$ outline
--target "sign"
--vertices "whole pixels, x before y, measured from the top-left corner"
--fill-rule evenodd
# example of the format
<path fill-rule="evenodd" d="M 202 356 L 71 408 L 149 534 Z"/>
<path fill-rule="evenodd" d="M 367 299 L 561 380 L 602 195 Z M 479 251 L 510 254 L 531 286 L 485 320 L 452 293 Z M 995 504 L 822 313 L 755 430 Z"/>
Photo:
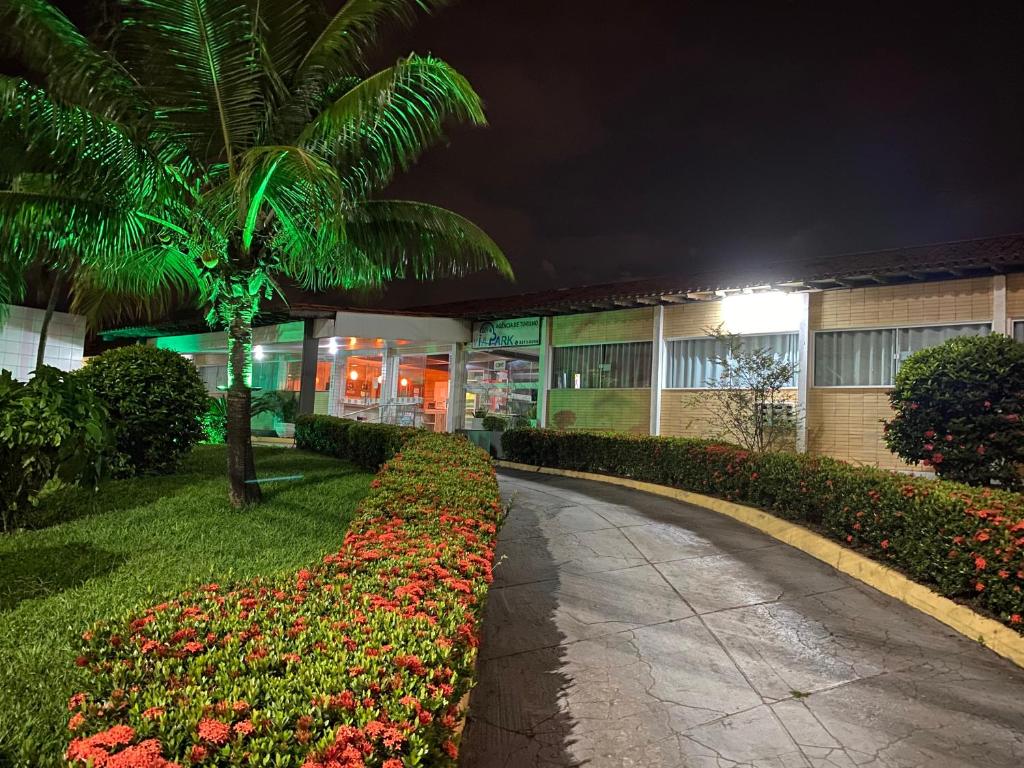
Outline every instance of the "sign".
<path fill-rule="evenodd" d="M 473 325 L 472 347 L 478 349 L 502 348 L 536 346 L 540 344 L 540 331 L 541 323 L 540 318 L 520 318 L 478 322 Z"/>

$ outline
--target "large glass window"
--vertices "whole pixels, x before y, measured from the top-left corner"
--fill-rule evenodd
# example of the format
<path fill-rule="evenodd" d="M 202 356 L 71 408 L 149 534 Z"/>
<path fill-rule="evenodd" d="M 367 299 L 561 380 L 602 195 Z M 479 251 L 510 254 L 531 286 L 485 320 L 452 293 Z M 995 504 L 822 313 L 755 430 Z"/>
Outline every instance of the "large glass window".
<path fill-rule="evenodd" d="M 649 388 L 651 384 L 652 342 L 630 342 L 566 347 L 559 347 L 552 350 L 552 388 L 559 389 Z"/>
<path fill-rule="evenodd" d="M 668 341 L 667 347 L 665 388 L 689 389 L 712 388 L 720 386 L 719 381 L 724 371 L 722 363 L 730 353 L 729 345 L 721 340 L 710 337 Z M 776 334 L 746 335 L 742 337 L 743 348 L 769 350 L 786 362 L 796 365 L 798 361 L 798 333 L 781 333 Z M 788 386 L 797 387 L 796 374 Z"/>
<path fill-rule="evenodd" d="M 466 419 L 479 418 L 486 415 L 498 415 L 535 425 L 537 416 L 536 410 L 539 388 L 539 350 L 535 347 L 479 350 L 471 351 L 468 357 L 466 391 Z"/>
<path fill-rule="evenodd" d="M 1024 321 L 1019 320 L 1013 322 L 1013 326 L 1012 331 L 1014 340 L 1020 342 L 1024 342 Z"/>
<path fill-rule="evenodd" d="M 832 386 L 891 386 L 902 361 L 915 351 L 941 344 L 949 339 L 961 336 L 986 336 L 991 330 L 990 324 L 970 323 L 921 327 L 819 332 L 815 334 L 814 353 L 814 385 L 823 387 Z"/>

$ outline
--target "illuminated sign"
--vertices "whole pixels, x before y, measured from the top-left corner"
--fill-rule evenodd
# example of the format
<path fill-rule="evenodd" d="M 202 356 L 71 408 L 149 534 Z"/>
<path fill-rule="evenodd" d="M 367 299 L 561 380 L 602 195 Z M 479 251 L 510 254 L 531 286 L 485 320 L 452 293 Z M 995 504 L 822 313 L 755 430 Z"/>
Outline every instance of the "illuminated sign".
<path fill-rule="evenodd" d="M 502 348 L 536 346 L 540 344 L 540 331 L 541 323 L 540 318 L 519 318 L 479 322 L 473 324 L 473 336 L 471 346 L 477 349 Z"/>

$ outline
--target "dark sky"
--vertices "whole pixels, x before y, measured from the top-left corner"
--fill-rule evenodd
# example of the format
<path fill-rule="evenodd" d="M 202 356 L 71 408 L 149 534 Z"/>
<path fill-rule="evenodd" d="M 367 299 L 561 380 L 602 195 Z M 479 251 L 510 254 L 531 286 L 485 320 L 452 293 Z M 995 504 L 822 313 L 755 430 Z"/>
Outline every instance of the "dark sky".
<path fill-rule="evenodd" d="M 690 271 L 714 265 L 731 265 L 1024 231 L 1024 4 L 1018 2 L 724 2 L 561 0 L 465 0 L 406 32 L 394 32 L 382 50 L 381 64 L 410 51 L 440 55 L 466 74 L 488 104 L 489 129 L 452 129 L 449 145 L 434 150 L 392 188 L 391 195 L 445 204 L 476 220 L 504 247 L 518 275 L 515 286 L 488 275 L 426 286 L 395 286 L 382 301 L 394 305 L 417 304 Z"/>

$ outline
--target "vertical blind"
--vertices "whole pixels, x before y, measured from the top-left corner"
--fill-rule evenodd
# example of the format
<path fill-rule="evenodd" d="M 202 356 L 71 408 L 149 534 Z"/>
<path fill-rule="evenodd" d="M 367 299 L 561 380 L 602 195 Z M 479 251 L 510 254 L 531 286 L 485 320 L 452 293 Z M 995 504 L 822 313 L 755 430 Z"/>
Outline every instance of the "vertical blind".
<path fill-rule="evenodd" d="M 923 327 L 821 332 L 815 334 L 814 355 L 814 386 L 892 386 L 901 362 L 913 352 L 940 344 L 954 337 L 987 335 L 991 329 L 989 324 L 973 323 Z"/>
<path fill-rule="evenodd" d="M 713 338 L 698 338 L 669 341 L 667 346 L 665 387 L 694 389 L 718 387 L 724 370 L 723 362 L 730 352 L 729 346 L 726 342 Z M 758 349 L 771 351 L 780 359 L 795 365 L 798 361 L 798 333 L 781 333 L 743 336 L 742 344 L 745 349 L 752 350 Z M 789 385 L 795 387 L 797 383 L 795 374 Z"/>
<path fill-rule="evenodd" d="M 630 342 L 566 347 L 559 347 L 552 350 L 552 376 L 551 385 L 552 389 L 585 388 L 605 389 L 610 388 L 648 388 L 651 384 L 652 342 Z"/>

